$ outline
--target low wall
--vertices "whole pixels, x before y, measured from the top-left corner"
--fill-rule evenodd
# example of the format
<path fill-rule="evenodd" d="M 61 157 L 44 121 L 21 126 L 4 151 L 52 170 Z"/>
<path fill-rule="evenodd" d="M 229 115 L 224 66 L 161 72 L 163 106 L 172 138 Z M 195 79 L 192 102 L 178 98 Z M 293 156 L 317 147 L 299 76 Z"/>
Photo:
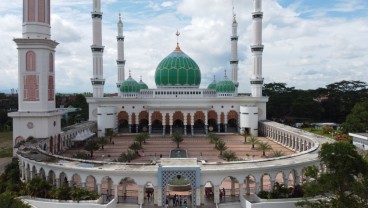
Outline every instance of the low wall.
<path fill-rule="evenodd" d="M 258 195 L 252 194 L 251 195 L 243 196 L 241 200 L 241 207 L 244 208 L 297 208 L 295 204 L 296 203 L 303 200 L 303 198 L 298 198 L 278 199 L 262 199 L 257 196 Z M 322 198 L 311 198 L 313 199 L 309 199 L 313 201 L 320 199 Z"/>
<path fill-rule="evenodd" d="M 117 203 L 117 199 L 114 199 L 107 204 L 98 204 L 101 200 L 101 198 L 97 200 L 85 201 L 80 201 L 79 203 L 74 201 L 63 201 L 48 199 L 36 198 L 32 198 L 28 196 L 27 196 L 20 197 L 21 200 L 37 208 L 51 208 L 49 207 L 56 208 L 107 208 L 115 208 Z"/>

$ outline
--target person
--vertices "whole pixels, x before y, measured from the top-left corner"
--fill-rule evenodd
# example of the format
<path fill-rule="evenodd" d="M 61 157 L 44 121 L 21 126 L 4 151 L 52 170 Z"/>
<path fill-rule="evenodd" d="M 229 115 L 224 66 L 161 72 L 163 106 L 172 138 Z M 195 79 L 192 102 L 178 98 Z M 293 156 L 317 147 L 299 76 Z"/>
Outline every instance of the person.
<path fill-rule="evenodd" d="M 160 154 L 160 158 L 162 158 L 162 154 Z"/>
<path fill-rule="evenodd" d="M 165 208 L 169 208 L 168 207 L 169 202 L 167 198 L 166 201 Z"/>
<path fill-rule="evenodd" d="M 223 188 L 223 195 L 225 198 L 226 193 L 225 195 L 226 191 L 225 193 L 225 188 Z"/>
<path fill-rule="evenodd" d="M 144 150 L 142 150 L 142 157 L 146 156 L 145 155 Z"/>

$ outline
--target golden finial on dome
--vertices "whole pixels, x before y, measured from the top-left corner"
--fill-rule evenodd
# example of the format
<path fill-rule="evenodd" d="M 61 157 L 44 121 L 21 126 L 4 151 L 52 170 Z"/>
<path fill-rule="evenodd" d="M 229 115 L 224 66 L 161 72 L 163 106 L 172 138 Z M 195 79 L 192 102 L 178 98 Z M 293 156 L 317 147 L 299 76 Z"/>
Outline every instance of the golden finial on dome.
<path fill-rule="evenodd" d="M 180 32 L 177 30 L 176 34 L 177 38 L 177 46 L 175 50 L 180 50 L 179 44 L 179 40 Z"/>

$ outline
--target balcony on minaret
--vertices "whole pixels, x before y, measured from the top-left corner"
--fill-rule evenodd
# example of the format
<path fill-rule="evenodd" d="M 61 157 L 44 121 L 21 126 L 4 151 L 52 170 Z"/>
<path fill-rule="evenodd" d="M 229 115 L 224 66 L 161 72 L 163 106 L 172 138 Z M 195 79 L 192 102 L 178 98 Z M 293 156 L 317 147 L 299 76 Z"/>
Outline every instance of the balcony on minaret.
<path fill-rule="evenodd" d="M 93 86 L 100 85 L 104 85 L 105 83 L 105 79 L 91 78 L 91 82 Z"/>
<path fill-rule="evenodd" d="M 92 45 L 91 48 L 92 52 L 104 52 L 104 46 L 102 46 Z"/>
<path fill-rule="evenodd" d="M 264 48 L 264 45 L 252 45 L 251 47 L 251 51 L 254 52 L 263 52 Z"/>
<path fill-rule="evenodd" d="M 263 17 L 263 12 L 253 12 L 252 15 L 253 19 L 258 19 L 258 18 L 262 19 Z"/>
<path fill-rule="evenodd" d="M 103 13 L 101 12 L 92 12 L 91 11 L 92 19 L 102 19 L 102 17 Z"/>

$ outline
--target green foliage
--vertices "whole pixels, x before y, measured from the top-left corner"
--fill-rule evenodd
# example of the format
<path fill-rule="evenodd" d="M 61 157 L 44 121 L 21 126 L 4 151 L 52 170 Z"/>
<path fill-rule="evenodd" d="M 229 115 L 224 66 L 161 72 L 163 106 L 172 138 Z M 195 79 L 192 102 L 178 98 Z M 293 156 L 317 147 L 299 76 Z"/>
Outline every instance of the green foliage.
<path fill-rule="evenodd" d="M 365 207 L 368 202 L 368 164 L 356 150 L 354 145 L 346 142 L 335 142 L 337 143 L 326 144 L 328 143 L 323 144 L 319 153 L 319 157 L 322 163 L 326 165 L 328 172 L 318 172 L 318 167 L 311 167 L 306 169 L 306 176 L 315 179 L 303 185 L 303 190 L 306 196 L 315 196 L 319 195 L 326 196 L 329 200 L 313 202 L 305 200 L 297 204 L 298 206 L 311 207 L 325 207 L 342 208 L 347 207 L 356 208 Z"/>
<path fill-rule="evenodd" d="M 272 151 L 272 153 L 268 156 L 272 158 L 285 156 L 285 153 L 280 150 L 274 150 L 276 151 Z"/>
<path fill-rule="evenodd" d="M 138 157 L 137 154 L 136 155 L 133 151 L 129 150 L 126 152 L 121 153 L 119 157 L 118 158 L 118 162 L 130 162 Z"/>
<path fill-rule="evenodd" d="M 184 139 L 182 135 L 183 134 L 178 131 L 177 131 L 173 133 L 172 137 L 172 141 L 176 143 L 177 147 L 178 149 L 180 144 L 180 143 L 184 141 Z"/>
<path fill-rule="evenodd" d="M 142 143 L 145 143 L 148 138 L 149 138 L 149 134 L 145 133 L 141 133 L 137 135 L 136 134 L 135 141 L 139 142 L 139 143 L 142 147 Z"/>
<path fill-rule="evenodd" d="M 221 158 L 229 162 L 230 161 L 236 161 L 238 159 L 236 154 L 235 152 L 230 150 L 227 150 L 223 152 L 221 156 Z"/>
<path fill-rule="evenodd" d="M 249 140 L 250 141 L 248 142 L 252 144 L 252 149 L 256 148 L 255 147 L 255 143 L 256 144 L 259 142 L 257 137 L 256 137 L 252 135 L 251 136 Z"/>
<path fill-rule="evenodd" d="M 331 126 L 325 125 L 323 127 L 322 125 L 322 130 L 323 134 L 329 134 L 333 132 L 334 132 L 334 130 Z"/>
<path fill-rule="evenodd" d="M 343 130 L 345 133 L 352 132 L 366 132 L 368 129 L 368 100 L 364 101 L 366 102 L 361 102 L 356 104 L 349 115 L 347 117 L 345 121 L 342 125 Z"/>
<path fill-rule="evenodd" d="M 84 147 L 85 150 L 90 152 L 91 159 L 93 156 L 93 152 L 99 149 L 100 147 L 98 141 L 95 140 L 95 139 L 91 139 L 87 141 Z"/>
<path fill-rule="evenodd" d="M 260 142 L 256 143 L 259 145 L 257 146 L 256 150 L 261 151 L 263 152 L 263 156 L 266 156 L 266 151 L 268 151 L 272 150 L 272 149 L 271 145 L 266 142 Z"/>
<path fill-rule="evenodd" d="M 40 178 L 42 177 L 35 176 L 37 177 L 33 177 L 31 181 L 26 182 L 26 188 L 25 190 L 27 195 L 29 195 L 33 197 L 46 198 L 50 197 L 50 192 L 52 189 L 52 184 L 47 180 Z"/>
<path fill-rule="evenodd" d="M 278 199 L 296 197 L 298 197 L 303 194 L 301 193 L 295 193 L 299 191 L 300 191 L 300 186 L 297 186 L 293 188 L 289 188 L 284 185 L 277 182 L 276 182 L 272 188 L 273 189 L 269 192 L 270 191 L 261 191 L 257 194 L 260 198 L 267 199 Z M 297 191 L 294 191 L 295 190 Z"/>
<path fill-rule="evenodd" d="M 215 149 L 219 151 L 220 151 L 220 156 L 222 156 L 223 152 L 224 151 L 228 149 L 228 147 L 226 145 L 225 141 L 221 139 L 219 139 L 215 145 Z"/>
<path fill-rule="evenodd" d="M 218 143 L 216 142 L 221 138 L 219 136 L 214 133 L 209 133 L 208 136 L 209 140 L 210 138 L 210 143 L 214 144 Z"/>
<path fill-rule="evenodd" d="M 71 198 L 71 196 L 70 196 L 72 188 L 70 187 L 66 184 L 65 184 L 58 188 L 54 189 L 53 188 L 50 192 L 50 196 L 54 199 L 61 200 L 70 200 Z"/>
<path fill-rule="evenodd" d="M 87 190 L 88 189 L 80 188 L 75 188 L 71 190 L 70 196 L 73 201 L 77 201 L 78 202 L 82 200 L 96 200 L 100 197 L 99 196 L 96 192 Z"/>
<path fill-rule="evenodd" d="M 90 158 L 88 154 L 85 152 L 79 152 L 79 151 L 75 153 L 72 155 L 73 158 L 82 159 L 86 160 Z"/>
<path fill-rule="evenodd" d="M 104 149 L 104 145 L 108 144 L 110 142 L 105 138 L 107 137 L 100 137 L 98 138 L 98 142 L 101 146 L 102 150 Z"/>
<path fill-rule="evenodd" d="M 7 191 L 13 192 L 16 193 L 20 191 L 23 187 L 23 184 L 20 179 L 20 173 L 19 168 L 18 161 L 15 160 L 5 166 L 4 172 L 0 177 L 0 193 Z"/>
<path fill-rule="evenodd" d="M 133 150 L 138 157 L 138 151 L 142 149 L 142 147 L 140 143 L 138 142 L 133 142 L 129 147 L 129 149 Z"/>
<path fill-rule="evenodd" d="M 249 136 L 249 133 L 247 132 L 243 132 L 245 133 L 241 133 L 241 136 L 245 137 L 244 138 L 244 143 L 248 142 L 247 141 L 247 137 Z"/>
<path fill-rule="evenodd" d="M 31 206 L 22 202 L 20 199 L 16 198 L 16 194 L 12 193 L 8 191 L 7 191 L 0 194 L 0 203 L 1 207 L 12 208 L 31 208 Z"/>

